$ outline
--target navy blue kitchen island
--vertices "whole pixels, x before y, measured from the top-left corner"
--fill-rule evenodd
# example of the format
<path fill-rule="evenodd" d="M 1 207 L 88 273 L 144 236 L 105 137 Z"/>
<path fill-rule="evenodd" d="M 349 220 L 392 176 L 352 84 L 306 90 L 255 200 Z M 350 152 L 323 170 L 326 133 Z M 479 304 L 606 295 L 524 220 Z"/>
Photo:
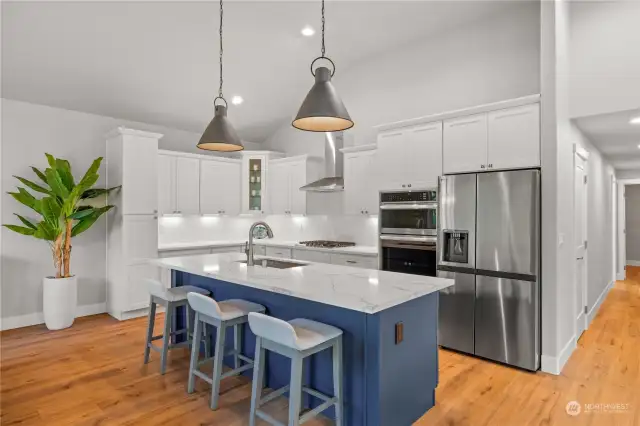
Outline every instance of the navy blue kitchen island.
<path fill-rule="evenodd" d="M 172 269 L 172 286 L 192 285 L 210 290 L 216 300 L 239 298 L 262 304 L 267 308 L 267 314 L 282 319 L 306 318 L 335 326 L 343 330 L 345 422 L 350 426 L 396 426 L 411 425 L 435 404 L 435 391 L 438 381 L 437 313 L 438 291 L 451 285 L 451 280 L 324 264 L 311 263 L 288 269 L 267 268 L 240 263 L 244 256 L 237 253 L 229 253 L 157 259 L 154 263 L 164 268 Z M 329 395 L 333 394 L 331 351 L 322 351 L 305 362 L 305 385 Z M 273 353 L 267 353 L 265 382 L 267 387 L 276 389 L 288 384 L 290 376 L 290 360 Z M 255 337 L 246 325 L 243 335 L 245 356 L 254 357 Z M 320 404 L 320 400 L 305 394 L 302 406 L 311 408 Z M 177 328 L 184 327 L 184 312 L 177 314 Z M 323 413 L 332 418 L 333 408 Z M 231 348 L 233 335 L 226 344 Z M 227 359 L 224 364 L 232 365 L 232 359 Z"/>

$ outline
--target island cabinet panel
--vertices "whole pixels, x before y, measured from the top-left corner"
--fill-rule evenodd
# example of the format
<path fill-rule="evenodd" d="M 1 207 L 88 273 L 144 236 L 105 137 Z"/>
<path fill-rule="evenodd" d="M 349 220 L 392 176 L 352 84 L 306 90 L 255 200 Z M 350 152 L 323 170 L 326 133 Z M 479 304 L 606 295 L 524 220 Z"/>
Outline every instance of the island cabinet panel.
<path fill-rule="evenodd" d="M 429 294 L 372 314 L 289 296 L 276 290 L 269 291 L 173 270 L 173 286 L 192 285 L 210 290 L 220 300 L 239 298 L 262 304 L 267 308 L 267 314 L 285 320 L 305 318 L 332 325 L 343 330 L 343 349 L 345 426 L 410 426 L 435 404 L 435 389 L 438 383 L 437 334 L 437 292 Z M 333 395 L 332 364 L 331 351 L 326 350 L 305 359 L 304 384 L 327 395 Z M 275 390 L 290 383 L 290 360 L 270 353 L 266 359 L 265 386 Z M 244 354 L 253 358 L 255 350 L 255 337 L 246 324 L 243 335 Z M 319 399 L 303 394 L 303 408 L 312 408 L 322 404 Z M 179 308 L 175 326 L 179 329 L 183 328 L 185 320 L 184 308 Z M 401 342 L 397 340 L 396 330 L 399 326 L 403 329 Z M 336 418 L 331 407 L 323 413 L 330 418 Z M 226 344 L 232 346 L 233 333 L 229 333 Z M 231 367 L 233 360 L 227 356 L 225 363 Z M 251 377 L 251 371 L 243 373 Z"/>

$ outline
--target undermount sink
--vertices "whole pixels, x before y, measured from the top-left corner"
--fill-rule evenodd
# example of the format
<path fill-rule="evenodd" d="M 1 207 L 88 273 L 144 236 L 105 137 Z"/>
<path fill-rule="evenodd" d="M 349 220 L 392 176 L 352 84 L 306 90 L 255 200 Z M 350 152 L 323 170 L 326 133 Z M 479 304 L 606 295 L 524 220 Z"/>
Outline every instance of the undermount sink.
<path fill-rule="evenodd" d="M 300 263 L 296 262 L 286 261 L 271 259 L 255 259 L 254 261 L 255 265 L 253 266 L 281 269 L 285 269 L 297 267 L 307 265 L 304 263 Z M 239 261 L 239 263 L 248 263 L 244 259 L 243 261 Z"/>

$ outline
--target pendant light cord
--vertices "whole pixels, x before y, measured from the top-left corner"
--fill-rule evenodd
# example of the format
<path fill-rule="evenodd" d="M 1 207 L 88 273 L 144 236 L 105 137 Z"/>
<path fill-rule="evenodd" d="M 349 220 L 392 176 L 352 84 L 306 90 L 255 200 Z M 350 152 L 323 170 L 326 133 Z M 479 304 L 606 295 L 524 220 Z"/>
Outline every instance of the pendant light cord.
<path fill-rule="evenodd" d="M 218 96 L 224 100 L 222 89 L 223 85 L 223 0 L 220 0 L 220 14 L 219 37 L 219 60 L 220 76 L 220 80 Z"/>
<path fill-rule="evenodd" d="M 322 0 L 321 3 L 322 24 L 322 35 L 321 40 L 322 38 L 321 57 L 324 58 L 325 56 L 325 2 L 326 1 Z"/>

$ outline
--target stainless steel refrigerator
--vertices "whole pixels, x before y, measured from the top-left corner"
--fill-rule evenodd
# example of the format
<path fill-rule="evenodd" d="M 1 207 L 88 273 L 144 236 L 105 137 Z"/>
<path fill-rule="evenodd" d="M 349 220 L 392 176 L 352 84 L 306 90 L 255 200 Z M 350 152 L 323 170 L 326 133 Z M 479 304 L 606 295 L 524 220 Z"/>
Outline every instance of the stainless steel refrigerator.
<path fill-rule="evenodd" d="M 443 176 L 440 182 L 440 200 L 438 232 L 438 276 L 455 279 L 455 285 L 441 292 L 439 310 L 439 345 L 529 370 L 538 370 L 540 362 L 540 173 L 538 169 Z"/>

